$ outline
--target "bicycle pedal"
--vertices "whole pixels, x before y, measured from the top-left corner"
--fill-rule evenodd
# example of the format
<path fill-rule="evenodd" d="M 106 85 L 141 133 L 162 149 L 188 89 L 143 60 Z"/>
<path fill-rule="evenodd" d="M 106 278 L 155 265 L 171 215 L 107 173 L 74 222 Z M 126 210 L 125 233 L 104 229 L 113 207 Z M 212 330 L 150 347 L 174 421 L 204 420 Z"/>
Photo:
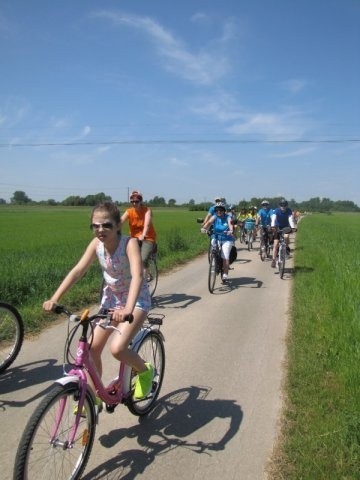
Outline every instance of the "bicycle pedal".
<path fill-rule="evenodd" d="M 106 404 L 105 409 L 106 407 L 106 412 L 109 413 L 113 413 L 117 404 Z"/>

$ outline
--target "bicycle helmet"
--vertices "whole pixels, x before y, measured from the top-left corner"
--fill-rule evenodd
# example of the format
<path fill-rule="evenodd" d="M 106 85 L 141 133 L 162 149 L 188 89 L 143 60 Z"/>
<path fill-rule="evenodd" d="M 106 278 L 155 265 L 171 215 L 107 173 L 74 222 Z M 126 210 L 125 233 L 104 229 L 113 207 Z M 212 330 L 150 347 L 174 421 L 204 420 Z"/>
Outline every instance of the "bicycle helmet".
<path fill-rule="evenodd" d="M 143 201 L 143 197 L 141 192 L 137 191 L 133 191 L 130 196 L 130 201 L 137 200 L 139 200 L 141 202 Z"/>
<path fill-rule="evenodd" d="M 263 200 L 261 203 L 262 206 L 269 206 L 269 201 L 267 200 Z"/>
<path fill-rule="evenodd" d="M 221 196 L 216 196 L 214 200 L 215 204 L 221 202 Z"/>
<path fill-rule="evenodd" d="M 286 199 L 282 198 L 279 203 L 279 206 L 286 207 L 288 206 L 288 203 Z"/>
<path fill-rule="evenodd" d="M 224 212 L 226 211 L 226 207 L 224 203 L 222 202 L 217 202 L 215 205 L 215 211 L 219 210 L 223 210 Z"/>

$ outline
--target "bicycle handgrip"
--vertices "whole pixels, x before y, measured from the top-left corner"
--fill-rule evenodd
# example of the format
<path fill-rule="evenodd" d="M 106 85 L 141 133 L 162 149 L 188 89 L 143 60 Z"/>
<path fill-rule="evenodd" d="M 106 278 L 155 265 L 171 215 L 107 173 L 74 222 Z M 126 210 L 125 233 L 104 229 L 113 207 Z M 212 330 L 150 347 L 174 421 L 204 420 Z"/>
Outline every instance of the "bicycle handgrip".
<path fill-rule="evenodd" d="M 126 321 L 130 324 L 132 323 L 134 318 L 133 314 L 128 314 L 124 317 L 124 321 Z"/>

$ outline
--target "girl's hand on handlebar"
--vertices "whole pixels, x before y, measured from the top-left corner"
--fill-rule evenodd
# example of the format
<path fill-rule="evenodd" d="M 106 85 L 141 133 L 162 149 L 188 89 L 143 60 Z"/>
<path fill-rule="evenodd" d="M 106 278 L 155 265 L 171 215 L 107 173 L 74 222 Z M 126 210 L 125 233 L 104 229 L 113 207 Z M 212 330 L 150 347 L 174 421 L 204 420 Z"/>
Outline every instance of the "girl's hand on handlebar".
<path fill-rule="evenodd" d="M 114 309 L 112 312 L 112 320 L 116 322 L 117 323 L 121 323 L 127 321 L 128 321 L 129 317 L 132 316 L 132 313 L 127 311 L 124 309 Z"/>
<path fill-rule="evenodd" d="M 54 307 L 58 304 L 57 303 L 51 300 L 48 300 L 43 303 L 43 309 L 48 312 L 49 312 L 53 311 Z"/>

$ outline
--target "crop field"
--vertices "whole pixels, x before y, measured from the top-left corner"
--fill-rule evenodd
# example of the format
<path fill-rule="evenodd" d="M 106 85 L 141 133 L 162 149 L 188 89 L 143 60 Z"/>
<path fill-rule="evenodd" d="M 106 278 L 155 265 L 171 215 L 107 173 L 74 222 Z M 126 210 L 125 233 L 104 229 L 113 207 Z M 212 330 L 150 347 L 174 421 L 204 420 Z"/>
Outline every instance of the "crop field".
<path fill-rule="evenodd" d="M 360 214 L 338 214 L 330 215 L 318 214 L 309 216 L 300 221 L 296 242 L 291 324 L 288 341 L 288 375 L 285 388 L 287 400 L 284 415 L 281 448 L 276 452 L 275 467 L 272 478 L 289 480 L 340 479 L 352 480 L 359 479 L 360 449 L 360 258 L 359 248 Z"/>
<path fill-rule="evenodd" d="M 0 290 L 1 300 L 12 304 L 19 309 L 24 319 L 28 332 L 40 330 L 41 325 L 50 317 L 43 314 L 41 307 L 44 300 L 50 297 L 64 277 L 80 257 L 88 243 L 93 238 L 89 228 L 91 208 L 79 207 L 40 207 L 2 206 L 0 210 L 0 222 L 2 234 L 0 241 Z M 159 255 L 158 262 L 160 271 L 187 261 L 207 249 L 207 237 L 199 233 L 199 225 L 195 222 L 200 213 L 179 209 L 163 209 L 153 209 L 153 220 L 158 236 Z M 94 264 L 83 279 L 75 285 L 65 298 L 67 304 L 74 309 L 79 309 L 98 301 L 101 276 L 98 265 Z M 124 233 L 128 233 L 127 225 L 123 227 Z"/>

